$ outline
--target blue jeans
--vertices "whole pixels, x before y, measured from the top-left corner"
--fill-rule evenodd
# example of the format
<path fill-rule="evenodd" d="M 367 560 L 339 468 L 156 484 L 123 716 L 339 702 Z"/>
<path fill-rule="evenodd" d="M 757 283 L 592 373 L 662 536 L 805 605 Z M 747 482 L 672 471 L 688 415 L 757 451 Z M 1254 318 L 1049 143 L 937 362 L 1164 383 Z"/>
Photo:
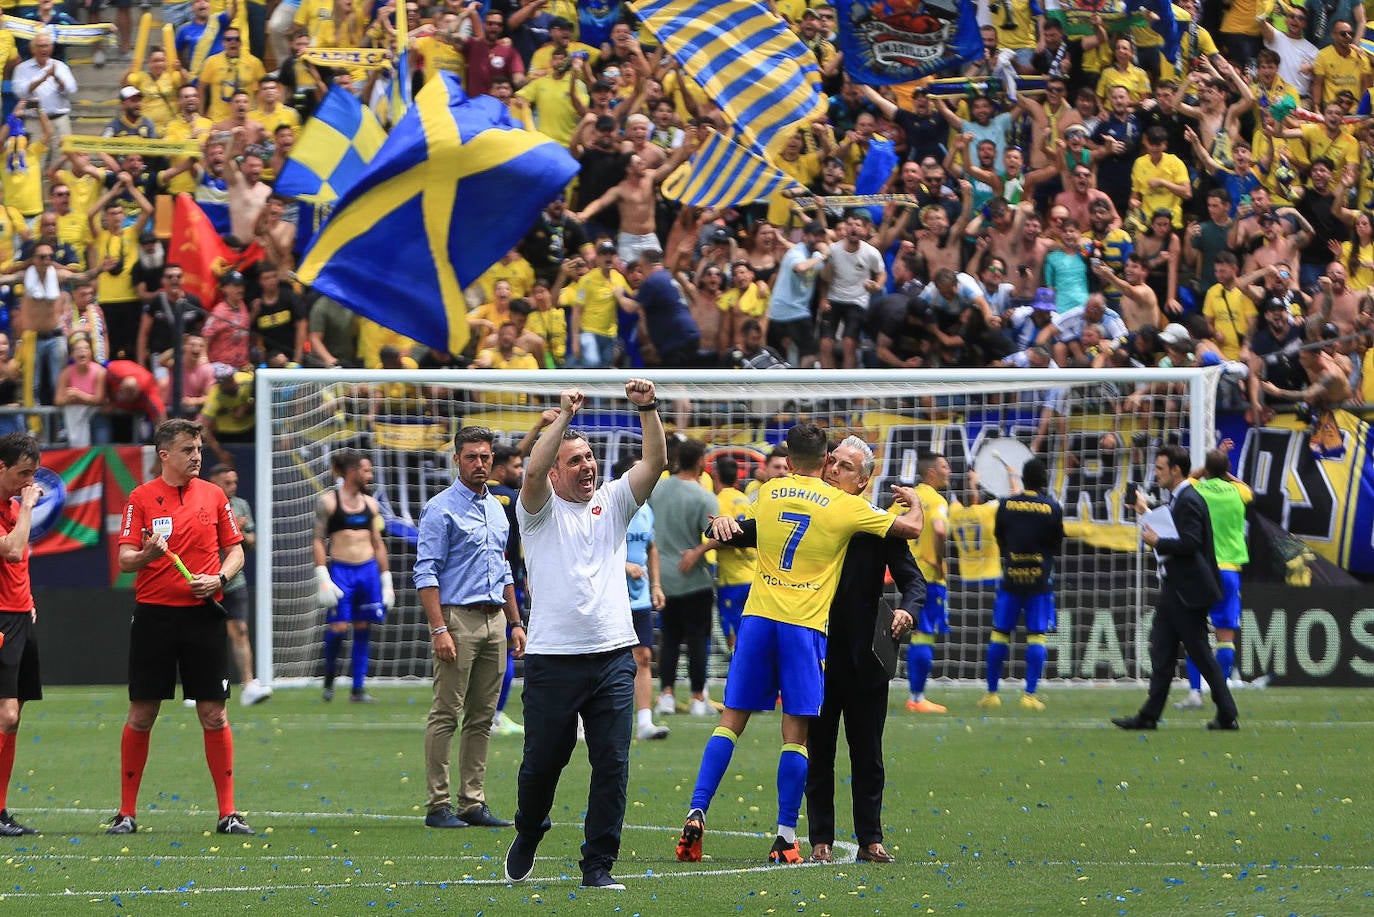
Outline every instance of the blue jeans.
<path fill-rule="evenodd" d="M 531 655 L 525 656 L 523 702 L 526 730 L 523 756 L 518 775 L 518 806 L 514 819 L 517 832 L 538 842 L 548 830 L 558 780 L 576 745 L 577 716 L 582 715 L 591 772 L 580 864 L 584 873 L 596 867 L 610 869 L 618 857 L 627 799 L 628 766 L 633 720 L 635 664 L 630 646 L 620 650 L 588 655 Z"/>
<path fill-rule="evenodd" d="M 66 367 L 68 360 L 67 341 L 65 335 L 58 333 L 49 337 L 39 337 L 36 342 L 34 385 L 35 404 L 54 405 L 57 385 L 62 369 Z"/>
<path fill-rule="evenodd" d="M 614 360 L 617 338 L 612 336 L 605 336 L 582 330 L 579 335 L 579 341 L 581 348 L 581 356 L 578 364 L 579 368 L 609 368 Z"/>

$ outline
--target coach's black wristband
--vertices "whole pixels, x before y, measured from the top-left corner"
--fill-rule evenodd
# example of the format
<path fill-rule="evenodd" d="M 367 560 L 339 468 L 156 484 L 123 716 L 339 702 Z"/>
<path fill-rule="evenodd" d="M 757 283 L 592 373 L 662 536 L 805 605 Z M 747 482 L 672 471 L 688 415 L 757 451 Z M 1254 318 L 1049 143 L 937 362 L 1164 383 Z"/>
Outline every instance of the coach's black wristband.
<path fill-rule="evenodd" d="M 227 586 L 228 580 L 222 572 L 218 574 L 221 583 L 221 587 Z"/>
<path fill-rule="evenodd" d="M 659 407 L 659 402 L 657 399 L 647 404 L 637 406 L 637 411 L 641 413 L 656 412 Z"/>

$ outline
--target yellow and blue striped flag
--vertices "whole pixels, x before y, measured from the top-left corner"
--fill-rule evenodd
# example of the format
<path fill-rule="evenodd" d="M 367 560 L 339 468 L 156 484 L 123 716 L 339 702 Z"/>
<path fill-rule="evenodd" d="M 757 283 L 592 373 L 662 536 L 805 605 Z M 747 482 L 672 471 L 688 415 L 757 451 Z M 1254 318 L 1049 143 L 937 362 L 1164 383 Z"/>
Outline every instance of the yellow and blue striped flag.
<path fill-rule="evenodd" d="M 714 133 L 693 154 L 689 162 L 672 173 L 662 186 L 662 192 L 668 198 L 691 206 L 715 208 L 747 204 L 770 198 L 780 190 L 791 189 L 803 190 L 797 182 L 755 151 L 723 134 Z"/>
<path fill-rule="evenodd" d="M 317 204 L 333 204 L 357 182 L 387 139 L 386 133 L 371 110 L 343 88 L 332 87 L 313 115 L 304 125 L 301 134 L 274 185 L 274 192 Z"/>
<path fill-rule="evenodd" d="M 425 86 L 358 182 L 346 193 L 307 251 L 297 276 L 359 314 L 438 350 L 459 354 L 467 345 L 468 329 L 462 291 L 524 236 L 545 206 L 558 195 L 579 169 L 566 149 L 542 134 L 515 128 L 505 105 L 490 96 L 467 98 L 456 75 L 445 73 Z"/>
<path fill-rule="evenodd" d="M 827 103 L 820 91 L 820 72 L 814 55 L 761 0 L 634 0 L 630 5 L 684 70 L 727 115 L 734 127 L 768 153 L 777 153 L 785 143 L 790 128 L 824 114 Z"/>

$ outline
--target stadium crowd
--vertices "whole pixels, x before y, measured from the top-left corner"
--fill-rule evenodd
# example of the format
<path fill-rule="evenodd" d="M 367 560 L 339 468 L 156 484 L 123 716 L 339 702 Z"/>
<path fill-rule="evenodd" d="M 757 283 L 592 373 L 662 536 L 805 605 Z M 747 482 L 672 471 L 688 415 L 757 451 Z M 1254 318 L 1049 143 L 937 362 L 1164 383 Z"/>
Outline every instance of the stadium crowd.
<path fill-rule="evenodd" d="M 199 0 L 163 8 L 176 47 L 151 44 L 125 75 L 104 137 L 194 142 L 198 158 L 63 151 L 78 79 L 65 62 L 61 3 L 19 12 L 42 23 L 29 41 L 0 30 L 7 75 L 0 244 L 8 336 L 0 340 L 0 401 L 61 407 L 70 444 L 138 437 L 127 415 L 201 417 L 209 446 L 252 437 L 251 372 L 255 366 L 478 367 L 887 367 L 1228 365 L 1222 405 L 1246 409 L 1256 424 L 1284 402 L 1361 403 L 1374 262 L 1374 120 L 1367 120 L 1374 65 L 1357 40 L 1364 9 L 1310 16 L 1303 6 L 1210 5 L 1196 22 L 1192 0 L 1171 6 L 1182 35 L 1177 65 L 1162 46 L 1158 0 L 1145 0 L 1130 18 L 1071 22 L 1026 0 L 983 11 L 984 57 L 966 65 L 963 94 L 947 95 L 941 83 L 873 89 L 845 77 L 834 8 L 822 0 L 775 0 L 775 8 L 814 56 L 829 96 L 828 112 L 790 135 L 776 163 L 807 192 L 706 211 L 667 200 L 661 186 L 726 119 L 628 10 L 593 44 L 573 0 L 408 3 L 408 35 L 396 36 L 394 6 L 347 0 L 236 6 Z M 330 86 L 344 86 L 390 122 L 392 66 L 324 68 L 310 56 L 318 49 L 403 46 L 415 88 L 445 71 L 508 104 L 514 120 L 566 144 L 581 172 L 515 247 L 446 308 L 472 332 L 464 354 L 430 350 L 300 286 L 293 272 L 323 212 L 273 191 L 273 183 Z M 183 288 L 186 271 L 153 217 L 165 196 L 188 192 L 232 252 L 253 251 L 255 259 L 220 277 L 211 303 Z M 902 199 L 875 207 L 853 196 L 856 178 L 877 149 L 895 153 L 882 190 Z M 1042 89 L 1015 91 L 992 78 L 1009 70 L 1046 76 Z M 1132 410 L 1158 392 L 1143 386 L 1120 401 Z M 17 429 L 23 415 L 10 410 L 0 424 Z"/>

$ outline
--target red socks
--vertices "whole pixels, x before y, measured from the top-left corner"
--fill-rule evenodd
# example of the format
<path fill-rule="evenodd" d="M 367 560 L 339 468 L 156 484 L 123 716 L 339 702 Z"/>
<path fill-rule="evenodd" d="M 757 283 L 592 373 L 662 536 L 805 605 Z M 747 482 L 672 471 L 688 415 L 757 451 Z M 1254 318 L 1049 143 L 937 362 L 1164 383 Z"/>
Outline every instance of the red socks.
<path fill-rule="evenodd" d="M 121 772 L 121 795 L 120 814 L 135 816 L 137 811 L 137 799 L 148 756 L 151 733 L 146 731 L 141 732 L 133 729 L 126 723 L 122 733 L 120 750 Z"/>
<path fill-rule="evenodd" d="M 221 818 L 235 812 L 233 774 L 233 742 L 230 728 L 226 725 L 222 730 L 204 730 L 204 744 L 207 763 L 213 780 Z"/>
<path fill-rule="evenodd" d="M 16 734 L 12 734 L 0 732 L 0 811 L 7 807 L 7 793 L 12 774 L 15 756 Z"/>

